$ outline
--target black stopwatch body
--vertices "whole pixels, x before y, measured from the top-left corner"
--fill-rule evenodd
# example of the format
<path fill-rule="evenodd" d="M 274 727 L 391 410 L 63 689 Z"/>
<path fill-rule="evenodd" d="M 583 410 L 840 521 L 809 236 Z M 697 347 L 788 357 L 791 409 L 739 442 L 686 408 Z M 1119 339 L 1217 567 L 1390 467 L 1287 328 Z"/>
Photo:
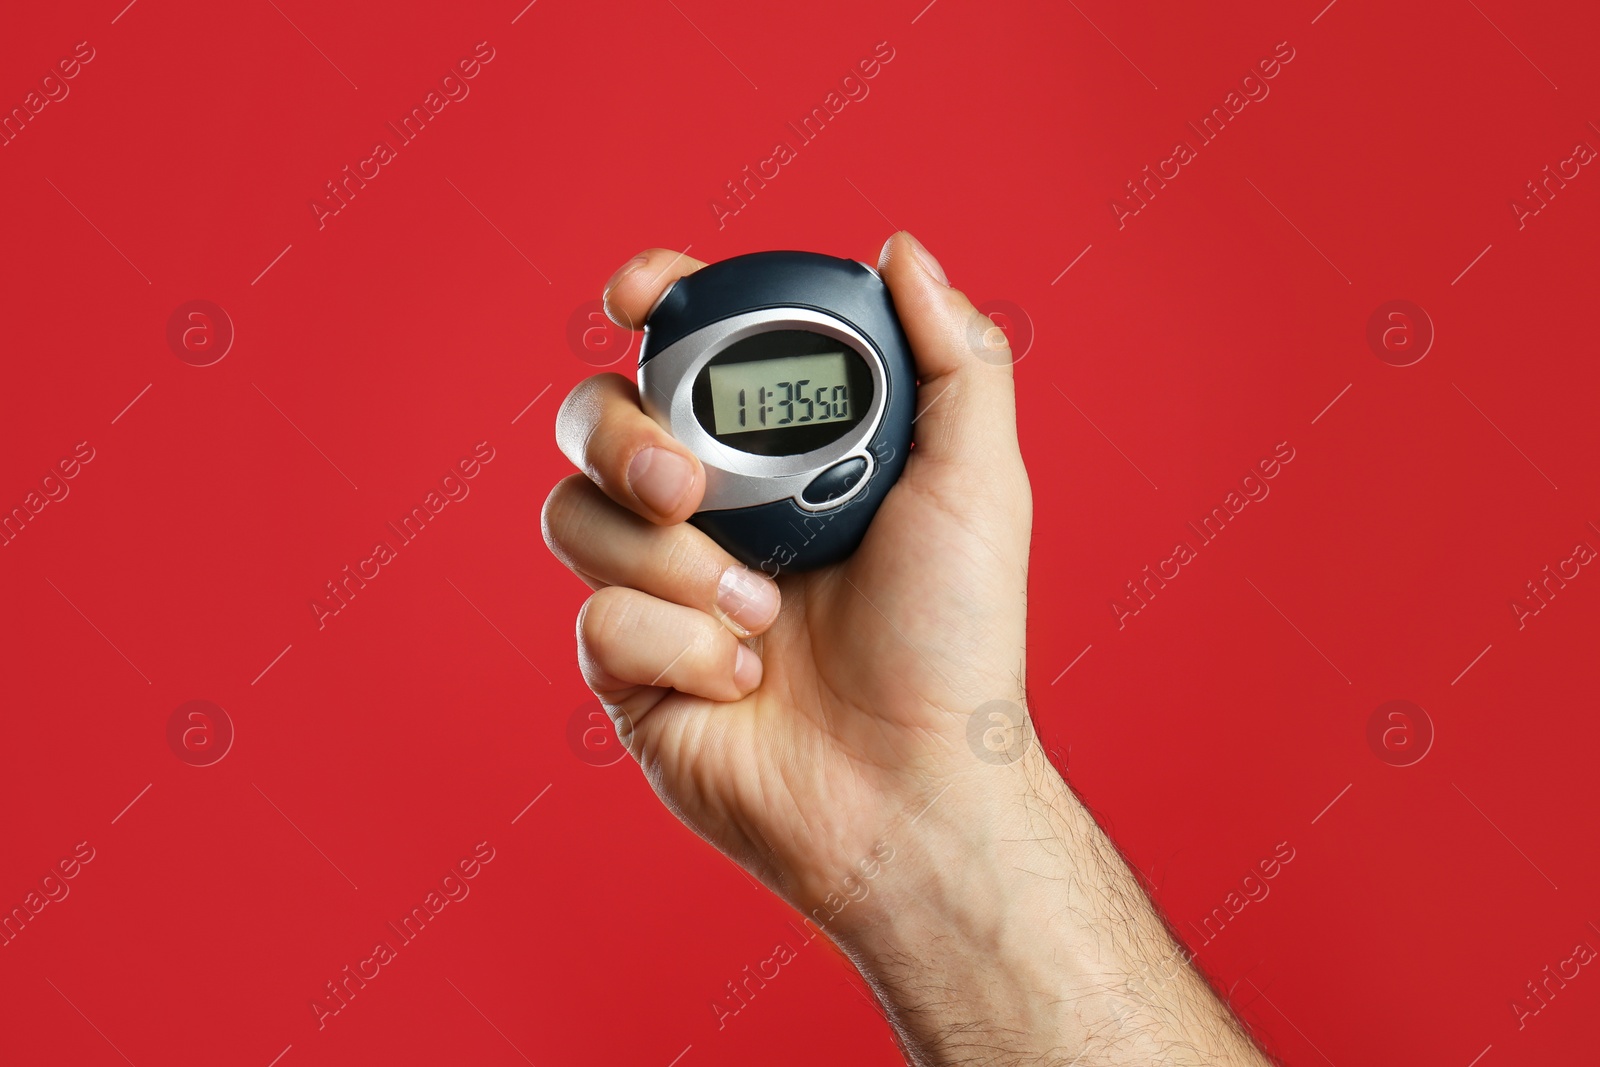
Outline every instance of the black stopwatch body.
<path fill-rule="evenodd" d="M 903 470 L 911 440 L 917 380 L 911 352 L 887 288 L 875 271 L 856 261 L 807 252 L 775 251 L 749 254 L 714 263 L 674 282 L 646 320 L 639 362 L 640 399 L 646 412 L 699 457 L 707 476 L 705 499 L 691 521 L 746 565 L 773 576 L 816 568 L 845 558 L 858 546 L 883 499 Z"/>

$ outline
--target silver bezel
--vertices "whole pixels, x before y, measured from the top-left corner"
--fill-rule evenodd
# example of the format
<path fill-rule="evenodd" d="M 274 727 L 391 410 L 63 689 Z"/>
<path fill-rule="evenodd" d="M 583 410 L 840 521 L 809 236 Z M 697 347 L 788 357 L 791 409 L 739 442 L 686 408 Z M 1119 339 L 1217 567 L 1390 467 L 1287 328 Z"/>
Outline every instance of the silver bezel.
<path fill-rule="evenodd" d="M 743 313 L 700 328 L 658 352 L 638 370 L 643 410 L 700 457 L 708 478 L 701 510 L 741 508 L 790 499 L 806 511 L 833 509 L 845 503 L 864 489 L 875 471 L 876 461 L 866 447 L 878 428 L 885 408 L 888 385 L 882 359 L 871 341 L 842 320 L 807 308 L 776 308 Z M 709 434 L 694 415 L 692 393 L 695 380 L 705 363 L 732 344 L 757 334 L 785 329 L 801 329 L 826 335 L 847 345 L 865 360 L 872 376 L 873 394 L 865 418 L 841 438 L 816 450 L 792 455 L 762 456 L 732 448 Z M 801 494 L 817 475 L 841 461 L 856 456 L 867 459 L 868 471 L 847 494 L 817 506 L 806 502 Z"/>

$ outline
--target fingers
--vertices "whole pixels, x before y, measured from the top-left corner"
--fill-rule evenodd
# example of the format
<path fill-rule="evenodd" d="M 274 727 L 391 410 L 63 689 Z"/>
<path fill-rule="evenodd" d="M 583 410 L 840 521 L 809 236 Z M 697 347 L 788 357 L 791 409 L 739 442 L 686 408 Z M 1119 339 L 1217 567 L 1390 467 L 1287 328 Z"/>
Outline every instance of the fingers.
<path fill-rule="evenodd" d="M 1008 458 L 1017 454 L 1014 394 L 1010 351 L 1004 332 L 974 307 L 964 294 L 948 285 L 942 267 L 913 236 L 903 231 L 892 236 L 882 248 L 879 269 L 892 294 L 896 310 L 912 346 L 921 383 L 915 434 L 918 457 L 978 469 L 993 462 L 997 454 Z"/>
<path fill-rule="evenodd" d="M 702 267 L 704 263 L 678 252 L 662 249 L 649 249 L 623 264 L 607 283 L 603 295 L 603 303 L 610 318 L 619 325 L 631 329 L 640 329 L 656 301 L 675 280 Z"/>
<path fill-rule="evenodd" d="M 636 385 L 618 374 L 601 374 L 580 382 L 566 398 L 556 418 L 557 443 L 569 460 L 585 472 L 611 499 L 652 522 L 667 524 L 682 522 L 697 509 L 705 489 L 705 474 L 697 458 L 640 409 Z"/>
<path fill-rule="evenodd" d="M 760 659 L 728 630 L 705 612 L 668 602 L 635 589 L 613 586 L 596 591 L 581 609 L 577 623 L 580 667 L 589 686 L 604 702 L 623 700 L 636 687 L 663 686 L 714 701 L 738 700 L 758 687 L 763 673 Z"/>
<path fill-rule="evenodd" d="M 581 382 L 566 399 L 557 418 L 557 442 L 571 461 L 583 470 L 615 501 L 656 523 L 677 523 L 693 513 L 704 493 L 704 472 L 697 460 L 640 410 L 636 386 L 619 375 L 605 374 Z M 602 297 L 607 313 L 617 324 L 633 329 L 640 328 L 657 298 L 678 278 L 705 265 L 699 261 L 664 249 L 649 249 L 625 263 L 607 283 Z"/>
<path fill-rule="evenodd" d="M 1011 363 L 1006 335 L 992 320 L 978 312 L 964 294 L 948 284 L 943 268 L 927 249 L 908 232 L 902 231 L 891 236 L 880 252 L 879 271 L 892 292 L 895 306 L 915 350 L 918 368 L 924 380 L 970 368 L 975 364 L 1009 371 Z"/>
<path fill-rule="evenodd" d="M 665 601 L 706 612 L 723 621 L 739 637 L 763 633 L 776 618 L 780 605 L 778 586 L 766 576 L 742 566 L 701 531 L 689 525 L 656 526 L 618 508 L 584 477 L 573 475 L 558 483 L 546 501 L 541 518 L 545 539 L 554 554 L 584 579 L 605 585 L 631 587 Z"/>
<path fill-rule="evenodd" d="M 762 632 L 778 614 L 777 585 L 739 565 L 699 531 L 681 524 L 698 506 L 704 492 L 704 472 L 698 460 L 641 411 L 636 386 L 618 375 L 600 375 L 582 383 L 569 395 L 557 418 L 557 439 L 565 455 L 586 473 L 600 492 L 647 522 L 608 506 L 593 488 L 577 478 L 566 479 L 553 490 L 542 516 L 546 539 L 557 556 L 588 581 L 606 583 L 585 605 L 578 622 L 580 664 L 591 688 L 603 699 L 622 700 L 641 687 L 665 686 L 711 700 L 735 700 L 758 687 L 763 672 L 759 658 L 734 636 Z M 606 284 L 603 300 L 608 315 L 621 326 L 637 329 L 671 283 L 704 265 L 679 253 L 651 248 L 623 265 Z"/>
<path fill-rule="evenodd" d="M 602 374 L 581 382 L 566 398 L 557 417 L 557 443 L 572 462 L 590 476 L 611 499 L 653 522 L 668 524 L 684 521 L 698 506 L 704 491 L 704 473 L 697 459 L 641 411 L 636 385 L 617 374 Z M 705 265 L 700 261 L 668 250 L 649 249 L 625 263 L 607 283 L 602 297 L 608 314 L 618 325 L 638 329 L 659 296 L 678 278 Z"/>

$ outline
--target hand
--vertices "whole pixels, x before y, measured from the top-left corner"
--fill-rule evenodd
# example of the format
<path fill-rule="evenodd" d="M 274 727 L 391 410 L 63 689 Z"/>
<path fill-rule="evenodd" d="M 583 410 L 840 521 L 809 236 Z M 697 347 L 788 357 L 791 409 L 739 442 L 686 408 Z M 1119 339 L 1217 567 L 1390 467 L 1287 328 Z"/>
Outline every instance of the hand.
<path fill-rule="evenodd" d="M 586 680 L 611 713 L 658 794 L 684 821 L 804 912 L 836 894 L 895 826 L 912 818 L 953 780 L 993 770 L 968 745 L 968 721 L 976 708 L 997 699 L 1024 706 L 1024 617 L 1032 498 L 1016 439 L 1011 364 L 1004 334 L 947 283 L 940 265 L 907 233 L 887 241 L 878 264 L 913 348 L 920 380 L 914 450 L 856 554 L 836 565 L 774 582 L 743 567 L 686 520 L 701 500 L 706 478 L 696 458 L 640 410 L 635 384 L 616 374 L 597 375 L 572 390 L 557 419 L 557 436 L 564 453 L 587 474 L 559 482 L 543 509 L 545 538 L 558 557 L 597 590 L 579 615 L 579 655 Z M 607 312 L 621 325 L 637 325 L 669 284 L 703 264 L 657 248 L 626 264 L 605 290 Z"/>
<path fill-rule="evenodd" d="M 1011 365 L 1004 334 L 945 282 L 942 268 L 903 232 L 886 242 L 878 265 L 914 351 L 919 379 L 913 453 L 854 556 L 830 567 L 774 582 L 741 566 L 686 520 L 702 500 L 705 475 L 696 459 L 641 412 L 632 382 L 602 374 L 573 389 L 556 420 L 560 447 L 586 474 L 559 482 L 544 507 L 545 540 L 595 590 L 578 618 L 580 666 L 658 794 L 680 818 L 811 918 L 851 956 L 878 994 L 913 1064 L 1074 1064 L 1080 1067 L 1158 1063 L 1259 1067 L 1264 1061 L 1193 969 L 1098 826 L 1041 753 L 1025 720 L 1025 604 L 1032 496 L 1017 445 Z M 621 325 L 637 325 L 669 283 L 701 264 L 654 249 L 627 263 L 606 287 L 607 312 Z M 994 701 L 1010 702 L 1024 729 L 1001 758 L 973 739 L 991 728 L 973 715 Z"/>

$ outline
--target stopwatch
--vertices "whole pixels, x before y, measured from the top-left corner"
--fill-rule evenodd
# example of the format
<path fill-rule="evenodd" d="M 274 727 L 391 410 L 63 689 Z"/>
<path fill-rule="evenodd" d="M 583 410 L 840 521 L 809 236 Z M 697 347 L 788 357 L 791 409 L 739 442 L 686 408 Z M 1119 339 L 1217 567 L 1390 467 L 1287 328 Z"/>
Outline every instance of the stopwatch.
<path fill-rule="evenodd" d="M 645 321 L 637 375 L 643 410 L 698 457 L 706 473 L 705 495 L 691 522 L 746 565 L 772 576 L 812 569 L 844 559 L 860 544 L 881 502 L 902 472 L 910 448 L 917 381 L 910 347 L 887 288 L 875 270 L 857 261 L 808 252 L 766 251 L 733 257 L 678 278 L 658 300 Z"/>

